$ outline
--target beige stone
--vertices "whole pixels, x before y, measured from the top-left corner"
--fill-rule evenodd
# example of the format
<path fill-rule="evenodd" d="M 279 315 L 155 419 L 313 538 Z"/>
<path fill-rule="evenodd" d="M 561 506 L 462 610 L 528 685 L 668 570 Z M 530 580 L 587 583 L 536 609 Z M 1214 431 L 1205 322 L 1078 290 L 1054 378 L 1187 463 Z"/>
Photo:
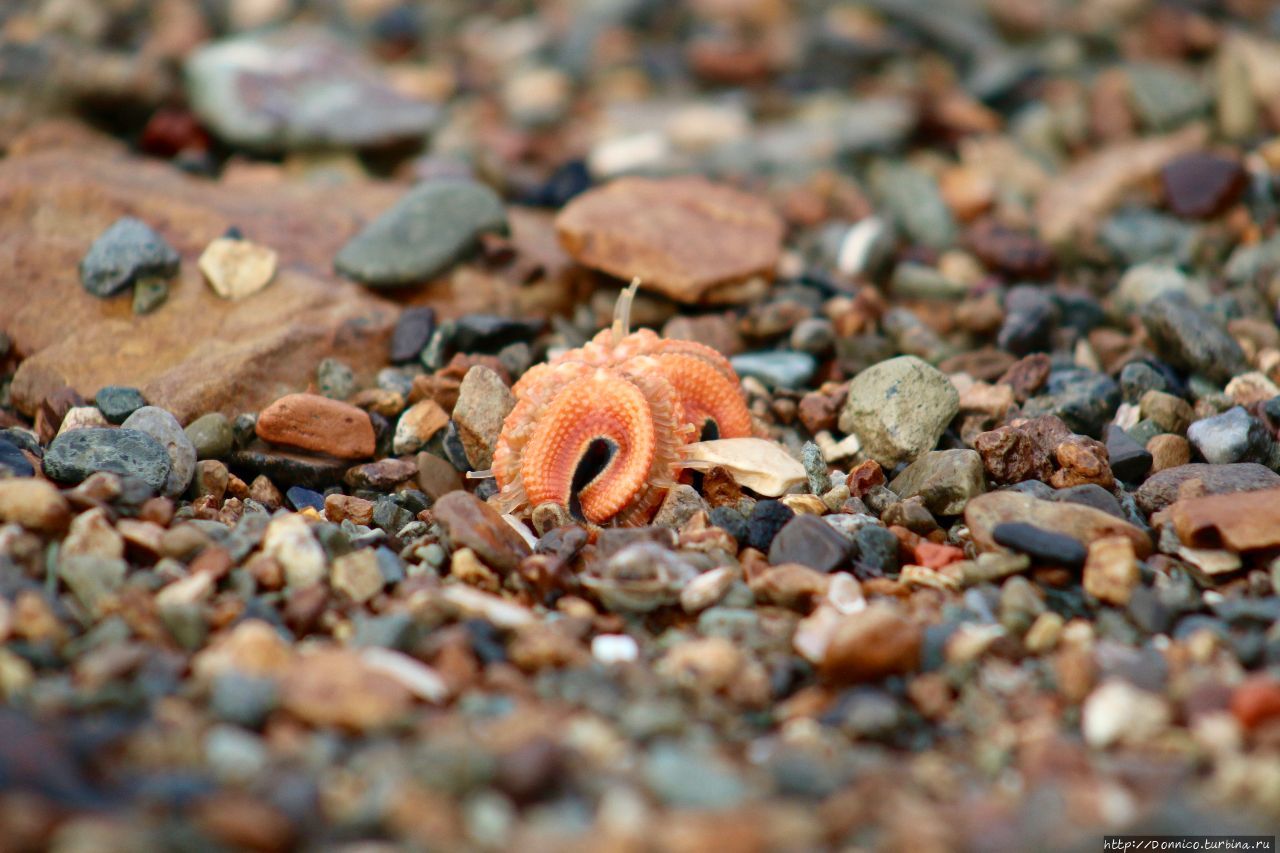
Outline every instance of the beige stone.
<path fill-rule="evenodd" d="M 1123 536 L 1109 536 L 1090 542 L 1083 572 L 1083 584 L 1086 592 L 1103 602 L 1118 606 L 1127 606 L 1133 590 L 1140 582 L 1140 573 L 1131 539 Z"/>
<path fill-rule="evenodd" d="M 220 297 L 233 300 L 242 299 L 260 291 L 270 283 L 276 273 L 278 256 L 274 250 L 249 241 L 222 237 L 211 241 L 199 258 L 198 265 L 207 282 Z"/>

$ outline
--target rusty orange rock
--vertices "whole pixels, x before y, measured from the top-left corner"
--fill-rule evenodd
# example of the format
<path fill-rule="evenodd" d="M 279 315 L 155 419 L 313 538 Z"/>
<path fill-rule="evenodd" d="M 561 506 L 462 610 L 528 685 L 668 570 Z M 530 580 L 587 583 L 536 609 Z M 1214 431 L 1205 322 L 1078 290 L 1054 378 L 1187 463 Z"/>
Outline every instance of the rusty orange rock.
<path fill-rule="evenodd" d="M 1270 489 L 1262 491 L 1242 492 L 1178 500 L 1168 510 L 1180 540 L 1188 546 L 1201 548 L 1228 548 L 1235 551 L 1246 551 L 1280 545 L 1280 489 Z"/>
<path fill-rule="evenodd" d="M 282 396 L 259 413 L 256 427 L 257 437 L 271 443 L 329 455 L 345 459 L 357 459 L 372 456 L 375 450 L 376 439 L 372 424 L 367 414 L 357 407 L 318 395 L 300 393 Z"/>

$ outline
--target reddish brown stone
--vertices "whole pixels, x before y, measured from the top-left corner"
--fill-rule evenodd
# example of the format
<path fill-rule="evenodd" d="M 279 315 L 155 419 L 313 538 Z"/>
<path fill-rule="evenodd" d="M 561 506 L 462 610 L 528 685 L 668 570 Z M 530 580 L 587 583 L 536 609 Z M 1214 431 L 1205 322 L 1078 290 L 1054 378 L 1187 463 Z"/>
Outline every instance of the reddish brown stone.
<path fill-rule="evenodd" d="M 860 612 L 843 617 L 831 638 L 819 670 L 826 680 L 838 683 L 852 683 L 878 680 L 888 675 L 909 672 L 918 667 L 923 637 L 920 628 L 904 616 L 893 605 L 874 603 Z"/>
<path fill-rule="evenodd" d="M 882 467 L 874 460 L 865 460 L 849 471 L 846 482 L 852 497 L 861 497 L 877 486 L 881 486 L 887 481 Z"/>
<path fill-rule="evenodd" d="M 444 496 L 433 507 L 434 519 L 444 530 L 454 548 L 470 547 L 489 567 L 506 572 L 514 570 L 521 560 L 531 553 L 528 544 L 502 517 L 495 509 L 468 492 L 457 491 Z"/>
<path fill-rule="evenodd" d="M 978 435 L 974 441 L 974 447 L 982 458 L 984 467 L 991 478 L 998 483 L 1016 483 L 1031 479 L 1046 480 L 1053 471 L 1049 456 L 1033 438 L 1020 429 L 1007 425 Z"/>
<path fill-rule="evenodd" d="M 1005 374 L 1015 361 L 1015 357 L 1007 352 L 990 348 L 985 348 L 955 355 L 939 363 L 938 369 L 945 373 L 966 373 L 977 380 L 993 382 Z"/>
<path fill-rule="evenodd" d="M 646 286 L 682 302 L 701 302 L 717 287 L 738 283 L 755 275 L 771 276 L 781 248 L 784 224 L 767 203 L 745 193 L 694 176 L 664 179 L 622 178 L 578 196 L 557 215 L 556 227 L 564 248 L 580 263 L 624 279 L 639 277 Z"/>
<path fill-rule="evenodd" d="M 1013 228 L 990 218 L 976 224 L 968 233 L 969 246 L 977 257 L 988 267 L 1016 279 L 1043 279 L 1053 271 L 1054 257 L 1048 246 L 1031 233 Z"/>
<path fill-rule="evenodd" d="M 1280 681 L 1266 675 L 1256 675 L 1237 687 L 1231 698 L 1230 705 L 1233 714 L 1246 729 L 1253 729 L 1266 722 L 1280 717 Z"/>
<path fill-rule="evenodd" d="M 313 394 L 292 394 L 278 399 L 259 414 L 256 427 L 257 436 L 267 442 L 347 459 L 365 458 L 374 454 L 376 440 L 372 424 L 367 413 L 352 405 Z"/>
<path fill-rule="evenodd" d="M 811 435 L 823 431 L 831 431 L 836 428 L 840 407 L 840 401 L 836 397 L 818 392 L 811 392 L 805 394 L 800 400 L 798 407 L 798 418 Z"/>
<path fill-rule="evenodd" d="M 1043 387 L 1049 376 L 1051 365 L 1051 358 L 1046 353 L 1034 353 L 1017 360 L 998 380 L 1000 384 L 1006 384 L 1012 387 L 1015 399 L 1022 404 Z"/>
<path fill-rule="evenodd" d="M 1207 152 L 1193 152 L 1180 156 L 1161 169 L 1161 180 L 1168 206 L 1177 215 L 1190 218 L 1210 218 L 1223 212 L 1236 202 L 1247 183 L 1247 173 L 1238 159 Z"/>

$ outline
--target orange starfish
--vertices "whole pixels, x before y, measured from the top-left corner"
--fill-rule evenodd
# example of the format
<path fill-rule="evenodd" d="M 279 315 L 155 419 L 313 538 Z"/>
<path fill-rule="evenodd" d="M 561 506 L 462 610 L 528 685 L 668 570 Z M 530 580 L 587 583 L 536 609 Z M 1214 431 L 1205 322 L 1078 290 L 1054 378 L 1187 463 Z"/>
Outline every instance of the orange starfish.
<path fill-rule="evenodd" d="M 592 524 L 640 525 L 648 522 L 667 489 L 676 483 L 681 447 L 697 439 L 747 437 L 755 431 L 735 372 L 723 355 L 697 342 L 663 339 L 649 329 L 629 333 L 630 306 L 639 282 L 635 280 L 619 297 L 612 328 L 600 332 L 593 340 L 530 369 L 512 388 L 518 402 L 505 420 L 495 451 L 492 472 L 500 489 L 498 500 L 504 512 L 519 512 L 550 501 L 567 509 L 574 517 Z"/>

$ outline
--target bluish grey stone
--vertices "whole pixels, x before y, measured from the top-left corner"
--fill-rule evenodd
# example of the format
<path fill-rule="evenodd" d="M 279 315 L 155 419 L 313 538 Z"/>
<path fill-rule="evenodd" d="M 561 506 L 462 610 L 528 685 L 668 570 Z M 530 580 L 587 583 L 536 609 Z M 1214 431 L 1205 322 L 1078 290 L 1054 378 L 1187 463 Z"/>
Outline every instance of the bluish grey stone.
<path fill-rule="evenodd" d="M 1272 442 L 1269 433 L 1261 422 L 1252 416 L 1242 407 L 1236 406 L 1221 414 L 1194 422 L 1187 430 L 1187 438 L 1194 448 L 1209 462 L 1215 464 L 1226 464 L 1240 462 L 1266 462 Z"/>
<path fill-rule="evenodd" d="M 1197 232 L 1196 228 L 1172 216 L 1141 208 L 1123 210 L 1104 220 L 1099 230 L 1098 239 L 1123 265 L 1130 266 L 1151 261 L 1161 261 L 1169 263 L 1184 263 L 1191 260 Z"/>
<path fill-rule="evenodd" d="M 770 388 L 802 388 L 810 380 L 817 366 L 815 358 L 810 354 L 802 352 L 774 351 L 768 351 L 735 355 L 729 360 L 735 371 L 741 376 L 749 376 L 758 380 Z"/>
<path fill-rule="evenodd" d="M 367 226 L 340 250 L 334 264 L 339 272 L 365 284 L 376 287 L 390 287 L 422 282 L 446 270 L 478 246 L 480 236 L 487 232 L 505 232 L 507 225 L 505 209 L 501 200 L 490 188 L 480 183 L 464 181 L 436 181 L 419 185 L 408 192 L 391 208 Z"/>
<path fill-rule="evenodd" d="M 659 743 L 652 748 L 645 761 L 644 776 L 646 784 L 659 800 L 672 807 L 716 809 L 731 808 L 739 804 L 746 796 L 748 790 L 733 766 L 709 754 L 702 754 L 688 747 L 670 743 Z"/>
<path fill-rule="evenodd" d="M 166 410 L 153 406 L 144 406 L 131 414 L 122 425 L 123 429 L 135 430 L 149 435 L 163 446 L 170 459 L 170 468 L 162 493 L 167 496 L 180 495 L 190 483 L 194 475 L 197 458 L 196 449 L 175 417 Z"/>
<path fill-rule="evenodd" d="M 1130 96 L 1135 110 L 1143 126 L 1151 131 L 1165 131 L 1172 130 L 1205 114 L 1213 102 L 1212 94 L 1199 78 L 1180 66 L 1144 62 L 1132 64 L 1128 70 Z"/>
<path fill-rule="evenodd" d="M 164 446 L 146 432 L 125 428 L 83 428 L 66 432 L 54 439 L 43 460 L 44 473 L 55 482 L 72 484 L 79 483 L 95 472 L 104 471 L 135 477 L 146 483 L 156 494 L 162 492 L 169 477 L 171 462 Z"/>
<path fill-rule="evenodd" d="M 87 291 L 98 297 L 109 297 L 121 292 L 142 277 L 169 278 L 177 274 L 180 264 L 180 256 L 164 239 L 145 223 L 133 217 L 122 217 L 110 226 L 93 244 L 80 263 L 79 271 L 82 284 Z"/>
<path fill-rule="evenodd" d="M 883 161 L 874 164 L 869 173 L 869 183 L 874 194 L 893 216 L 895 221 L 913 241 L 938 250 L 949 248 L 955 242 L 957 227 L 949 208 L 946 204 L 933 177 L 927 173 L 906 164 Z"/>

